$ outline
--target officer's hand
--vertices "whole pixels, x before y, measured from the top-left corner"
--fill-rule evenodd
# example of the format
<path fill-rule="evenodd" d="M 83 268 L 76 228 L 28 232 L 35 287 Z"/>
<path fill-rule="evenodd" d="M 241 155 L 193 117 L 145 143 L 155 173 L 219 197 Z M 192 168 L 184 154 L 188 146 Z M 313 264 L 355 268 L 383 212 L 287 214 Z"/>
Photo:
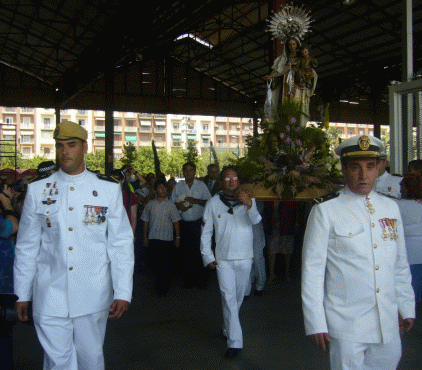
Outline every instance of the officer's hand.
<path fill-rule="evenodd" d="M 403 332 L 407 332 L 410 331 L 414 324 L 414 319 L 412 318 L 408 318 L 404 320 L 405 331 Z"/>
<path fill-rule="evenodd" d="M 117 319 L 121 317 L 123 313 L 127 311 L 129 308 L 129 302 L 128 302 L 124 300 L 120 300 L 116 299 L 117 300 L 114 300 L 109 310 L 110 313 L 109 318 L 112 319 Z"/>
<path fill-rule="evenodd" d="M 214 261 L 208 264 L 208 266 L 209 268 L 214 269 L 215 269 L 218 264 L 216 261 Z"/>
<path fill-rule="evenodd" d="M 319 333 L 315 334 L 309 335 L 309 339 L 316 345 L 321 347 L 325 352 L 326 349 L 326 345 L 325 341 L 330 342 L 331 342 L 330 337 L 328 333 Z"/>
<path fill-rule="evenodd" d="M 246 192 L 242 190 L 238 192 L 238 200 L 242 203 L 246 205 L 249 210 L 252 206 L 252 200 L 249 194 Z"/>
<path fill-rule="evenodd" d="M 28 315 L 28 309 L 29 303 L 28 301 L 24 301 L 22 302 L 16 302 L 15 305 L 15 309 L 17 313 L 18 317 L 19 320 L 24 322 L 29 320 Z"/>

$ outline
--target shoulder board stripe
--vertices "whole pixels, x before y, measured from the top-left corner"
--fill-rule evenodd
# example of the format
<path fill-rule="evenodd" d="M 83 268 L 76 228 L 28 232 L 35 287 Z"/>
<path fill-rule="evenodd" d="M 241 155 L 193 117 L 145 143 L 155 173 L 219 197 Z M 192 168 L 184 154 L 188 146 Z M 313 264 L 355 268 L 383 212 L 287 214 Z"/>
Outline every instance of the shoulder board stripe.
<path fill-rule="evenodd" d="M 335 198 L 339 196 L 341 194 L 338 192 L 334 192 L 327 194 L 321 197 L 315 198 L 313 201 L 314 204 L 319 204 L 324 202 Z"/>
<path fill-rule="evenodd" d="M 28 184 L 34 182 L 47 178 L 51 175 L 49 174 L 42 174 L 44 175 L 39 175 L 28 181 Z"/>
<path fill-rule="evenodd" d="M 379 191 L 377 191 L 377 194 L 393 199 L 397 200 L 401 198 L 399 198 L 389 194 L 383 193 Z"/>
<path fill-rule="evenodd" d="M 115 178 L 111 176 L 100 174 L 96 176 L 98 177 L 97 178 L 101 180 L 107 181 L 115 183 L 119 183 L 119 181 Z"/>

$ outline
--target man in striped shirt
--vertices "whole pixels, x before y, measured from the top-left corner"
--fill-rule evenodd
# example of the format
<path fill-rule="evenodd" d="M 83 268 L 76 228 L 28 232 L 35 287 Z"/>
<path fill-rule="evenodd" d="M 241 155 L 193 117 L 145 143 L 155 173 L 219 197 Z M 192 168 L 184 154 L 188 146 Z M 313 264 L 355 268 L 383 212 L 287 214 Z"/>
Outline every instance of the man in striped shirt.
<path fill-rule="evenodd" d="M 149 248 L 151 252 L 152 264 L 156 282 L 157 291 L 159 296 L 166 296 L 168 292 L 170 283 L 171 259 L 173 240 L 173 226 L 176 234 L 175 246 L 180 247 L 180 230 L 179 225 L 180 215 L 174 203 L 167 198 L 167 185 L 165 179 L 158 179 L 154 184 L 154 188 L 157 194 L 156 198 L 147 203 L 141 217 L 144 222 L 144 245 Z"/>

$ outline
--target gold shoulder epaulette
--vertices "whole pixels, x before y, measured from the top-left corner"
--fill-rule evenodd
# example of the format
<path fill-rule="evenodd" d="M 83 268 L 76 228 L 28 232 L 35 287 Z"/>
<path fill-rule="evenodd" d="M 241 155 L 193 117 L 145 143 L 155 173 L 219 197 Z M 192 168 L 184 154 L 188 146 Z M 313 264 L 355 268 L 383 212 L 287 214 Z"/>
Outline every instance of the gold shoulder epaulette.
<path fill-rule="evenodd" d="M 28 184 L 31 183 L 47 178 L 52 174 L 42 174 L 44 175 L 39 175 L 35 177 L 28 181 Z"/>
<path fill-rule="evenodd" d="M 116 183 L 120 183 L 118 182 L 120 181 L 115 178 L 111 176 L 100 174 L 98 174 L 97 177 L 98 179 L 111 182 Z"/>
<path fill-rule="evenodd" d="M 333 193 L 329 193 L 321 197 L 315 198 L 313 199 L 313 203 L 315 204 L 319 204 L 324 202 L 335 198 L 338 197 L 340 193 L 338 192 L 331 192 Z"/>

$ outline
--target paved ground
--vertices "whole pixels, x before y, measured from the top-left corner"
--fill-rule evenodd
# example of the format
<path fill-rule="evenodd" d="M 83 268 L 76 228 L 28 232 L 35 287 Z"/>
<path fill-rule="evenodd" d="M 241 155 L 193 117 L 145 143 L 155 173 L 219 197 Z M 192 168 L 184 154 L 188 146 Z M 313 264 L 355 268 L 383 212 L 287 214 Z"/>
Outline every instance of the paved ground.
<path fill-rule="evenodd" d="M 298 273 L 292 282 L 287 282 L 280 279 L 268 285 L 262 297 L 251 296 L 243 305 L 241 311 L 241 320 L 244 333 L 244 350 L 238 358 L 230 360 L 223 358 L 227 346 L 220 335 L 222 317 L 220 297 L 215 273 L 210 274 L 208 290 L 182 289 L 178 280 L 173 283 L 169 296 L 165 298 L 158 298 L 152 289 L 152 281 L 148 273 L 135 274 L 134 298 L 129 312 L 119 321 L 109 323 L 106 335 L 105 346 L 106 370 L 261 370 L 284 369 L 323 370 L 328 368 L 328 356 L 308 341 L 304 334 L 300 296 L 300 283 Z M 42 368 L 42 350 L 37 340 L 33 326 L 20 324 L 14 326 L 13 334 L 15 370 L 37 370 Z M 399 369 L 404 370 L 420 370 L 422 366 L 422 326 L 420 318 L 414 328 L 403 340 L 403 356 Z M 419 317 L 422 312 L 419 306 Z"/>

